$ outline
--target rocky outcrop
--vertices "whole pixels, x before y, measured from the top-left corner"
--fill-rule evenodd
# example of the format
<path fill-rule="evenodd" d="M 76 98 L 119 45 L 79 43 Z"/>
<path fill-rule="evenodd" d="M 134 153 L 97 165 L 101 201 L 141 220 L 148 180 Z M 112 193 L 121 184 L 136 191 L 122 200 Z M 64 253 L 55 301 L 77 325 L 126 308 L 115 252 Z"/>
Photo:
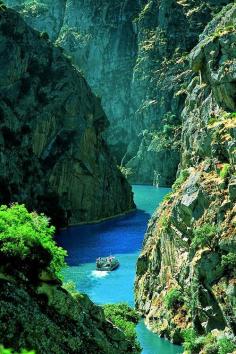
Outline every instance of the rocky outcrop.
<path fill-rule="evenodd" d="M 103 138 L 103 133 L 109 124 L 100 103 L 100 99 L 93 95 L 88 85 L 82 76 L 65 56 L 61 48 L 53 46 L 48 42 L 46 34 L 37 32 L 26 25 L 17 13 L 1 5 L 0 12 L 0 51 L 1 55 L 0 86 L 0 203 L 20 202 L 26 204 L 29 208 L 44 212 L 53 218 L 54 223 L 61 225 L 65 223 L 71 224 L 98 220 L 124 212 L 134 207 L 131 189 L 123 176 L 117 168 L 115 163 Z"/>
<path fill-rule="evenodd" d="M 101 0 L 96 2 L 79 0 L 74 1 L 58 0 L 53 2 L 49 0 L 44 1 L 6 0 L 6 3 L 19 11 L 30 25 L 41 31 L 46 31 L 52 40 L 63 47 L 82 71 L 95 93 L 101 97 L 103 107 L 112 124 L 107 133 L 107 140 L 119 163 L 127 169 L 130 181 L 137 183 L 153 183 L 162 186 L 170 186 L 174 181 L 180 158 L 181 114 L 186 96 L 186 88 L 192 77 L 188 67 L 187 53 L 197 44 L 198 36 L 215 13 L 231 0 L 203 1 L 155 0 L 113 1 Z"/>
<path fill-rule="evenodd" d="M 236 294 L 235 290 L 236 282 L 235 276 L 236 262 L 236 216 L 235 193 L 236 159 L 236 88 L 235 84 L 236 72 L 236 53 L 235 49 L 236 31 L 236 4 L 225 6 L 221 12 L 212 20 L 201 35 L 199 44 L 192 50 L 190 57 L 193 78 L 186 90 L 187 96 L 182 114 L 181 161 L 179 175 L 173 186 L 173 192 L 166 197 L 160 209 L 156 211 L 149 224 L 142 251 L 137 264 L 136 293 L 136 305 L 154 330 L 178 343 L 182 342 L 186 328 L 193 328 L 198 335 L 204 335 L 214 330 L 227 330 L 231 335 L 231 344 L 236 332 L 236 314 L 235 310 Z M 209 353 L 213 351 L 201 351 L 201 344 L 198 348 L 190 352 Z"/>
<path fill-rule="evenodd" d="M 20 351 L 21 348 L 34 349 L 36 353 L 61 354 L 67 353 L 90 354 L 94 353 L 109 354 L 137 353 L 121 331 L 114 327 L 112 323 L 106 320 L 102 308 L 95 306 L 86 295 L 79 294 L 72 296 L 58 284 L 53 284 L 53 281 L 42 281 L 39 287 L 33 288 L 24 284 L 17 282 L 0 279 L 0 318 L 1 340 L 6 347 L 10 347 Z"/>

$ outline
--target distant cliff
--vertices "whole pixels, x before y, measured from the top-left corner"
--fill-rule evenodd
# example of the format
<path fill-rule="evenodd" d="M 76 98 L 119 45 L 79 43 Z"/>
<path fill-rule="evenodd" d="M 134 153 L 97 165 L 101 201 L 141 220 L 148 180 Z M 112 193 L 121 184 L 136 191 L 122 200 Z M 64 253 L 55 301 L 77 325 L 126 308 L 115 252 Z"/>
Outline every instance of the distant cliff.
<path fill-rule="evenodd" d="M 188 69 L 187 55 L 197 43 L 199 34 L 217 11 L 231 0 L 188 0 L 184 1 L 170 0 L 124 0 L 106 1 L 81 0 L 71 1 L 64 0 L 50 1 L 5 0 L 7 4 L 20 12 L 31 26 L 43 32 L 47 32 L 52 40 L 64 48 L 81 70 L 95 93 L 102 98 L 102 105 L 112 124 L 107 133 L 107 140 L 119 163 L 125 167 L 130 181 L 137 183 L 153 183 L 162 186 L 169 186 L 174 182 L 180 158 L 181 114 L 186 97 L 186 88 L 191 79 L 191 73 Z"/>
<path fill-rule="evenodd" d="M 101 107 L 100 100 L 93 95 L 85 80 L 63 53 L 63 50 L 50 44 L 45 33 L 40 33 L 30 28 L 15 11 L 6 9 L 1 4 L 0 13 L 0 132 L 0 204 L 6 204 L 17 201 L 25 204 L 32 210 L 44 211 L 58 225 L 92 221 L 112 216 L 134 208 L 131 189 L 123 176 L 117 168 L 115 163 L 103 138 L 103 133 L 109 125 L 108 121 Z"/>
<path fill-rule="evenodd" d="M 136 293 L 136 305 L 154 330 L 178 343 L 185 339 L 192 343 L 190 353 L 231 353 L 235 349 L 236 321 L 236 198 L 236 84 L 236 4 L 225 6 L 221 12 L 209 23 L 200 37 L 200 41 L 191 52 L 190 56 L 192 80 L 186 88 L 186 100 L 181 116 L 183 123 L 181 142 L 181 162 L 178 177 L 173 186 L 173 192 L 167 196 L 160 209 L 156 211 L 149 224 L 142 251 L 137 264 Z M 221 336 L 231 347 L 219 349 Z M 194 335 L 202 335 L 202 339 L 194 342 Z M 214 332 L 206 337 L 212 330 L 226 331 L 224 333 Z M 204 345 L 210 349 L 203 350 Z M 192 333 L 191 340 L 188 333 Z"/>

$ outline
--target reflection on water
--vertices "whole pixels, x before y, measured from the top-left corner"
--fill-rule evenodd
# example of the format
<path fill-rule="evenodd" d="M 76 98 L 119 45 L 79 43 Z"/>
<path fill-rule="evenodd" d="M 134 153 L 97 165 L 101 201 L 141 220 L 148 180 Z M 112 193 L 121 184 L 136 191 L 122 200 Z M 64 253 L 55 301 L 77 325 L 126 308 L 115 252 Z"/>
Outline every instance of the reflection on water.
<path fill-rule="evenodd" d="M 78 290 L 87 293 L 95 303 L 100 304 L 120 302 L 125 302 L 134 305 L 134 283 L 136 262 L 141 249 L 144 235 L 146 230 L 148 219 L 169 189 L 165 188 L 157 188 L 149 186 L 133 186 L 135 200 L 138 210 L 127 215 L 100 223 L 69 228 L 61 233 L 58 238 L 58 243 L 68 251 L 67 263 L 70 266 L 64 271 L 66 280 L 73 280 Z M 139 339 L 143 348 L 143 354 L 173 354 L 182 353 L 182 349 L 160 338 L 148 330 L 142 322 L 137 326 L 137 331 Z M 117 257 L 120 263 L 120 267 L 116 270 L 112 272 L 101 272 L 95 270 L 96 257 L 112 255 Z"/>

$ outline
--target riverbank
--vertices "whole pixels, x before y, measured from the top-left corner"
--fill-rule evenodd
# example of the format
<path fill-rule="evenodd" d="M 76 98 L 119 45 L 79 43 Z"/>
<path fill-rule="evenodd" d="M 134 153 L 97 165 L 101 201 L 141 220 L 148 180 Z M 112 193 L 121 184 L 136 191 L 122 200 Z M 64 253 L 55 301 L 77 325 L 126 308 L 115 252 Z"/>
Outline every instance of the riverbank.
<path fill-rule="evenodd" d="M 73 227 L 86 225 L 102 223 L 102 222 L 110 220 L 121 217 L 125 216 L 131 213 L 136 211 L 137 209 L 135 208 L 133 208 L 125 212 L 113 215 L 113 216 L 103 218 L 94 220 L 89 222 L 74 223 L 69 224 L 68 227 L 63 228 L 59 229 L 62 231 L 65 230 L 69 227 Z"/>

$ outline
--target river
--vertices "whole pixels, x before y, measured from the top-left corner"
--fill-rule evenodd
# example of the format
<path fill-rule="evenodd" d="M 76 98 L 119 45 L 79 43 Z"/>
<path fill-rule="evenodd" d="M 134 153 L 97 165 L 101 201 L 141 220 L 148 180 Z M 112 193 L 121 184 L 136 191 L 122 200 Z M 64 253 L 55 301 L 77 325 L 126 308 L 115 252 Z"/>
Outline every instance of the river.
<path fill-rule="evenodd" d="M 138 210 L 125 216 L 115 218 L 101 223 L 72 227 L 66 230 L 62 231 L 58 238 L 58 243 L 68 251 L 67 263 L 69 267 L 64 271 L 65 281 L 71 280 L 75 283 L 78 290 L 87 294 L 95 303 L 100 305 L 108 303 L 125 302 L 132 306 L 134 305 L 134 293 L 133 289 L 134 283 L 136 262 L 142 246 L 143 239 L 146 229 L 148 220 L 155 209 L 169 190 L 166 188 L 157 188 L 150 186 L 133 185 L 135 202 L 137 206 Z M 149 331 L 141 320 L 137 328 L 138 338 L 143 349 L 142 354 L 178 354 L 183 352 L 182 348 L 174 345 Z M 95 261 L 98 256 L 106 256 L 111 254 L 114 255 L 120 260 L 120 266 L 116 271 L 110 272 L 99 272 L 95 270 Z"/>

